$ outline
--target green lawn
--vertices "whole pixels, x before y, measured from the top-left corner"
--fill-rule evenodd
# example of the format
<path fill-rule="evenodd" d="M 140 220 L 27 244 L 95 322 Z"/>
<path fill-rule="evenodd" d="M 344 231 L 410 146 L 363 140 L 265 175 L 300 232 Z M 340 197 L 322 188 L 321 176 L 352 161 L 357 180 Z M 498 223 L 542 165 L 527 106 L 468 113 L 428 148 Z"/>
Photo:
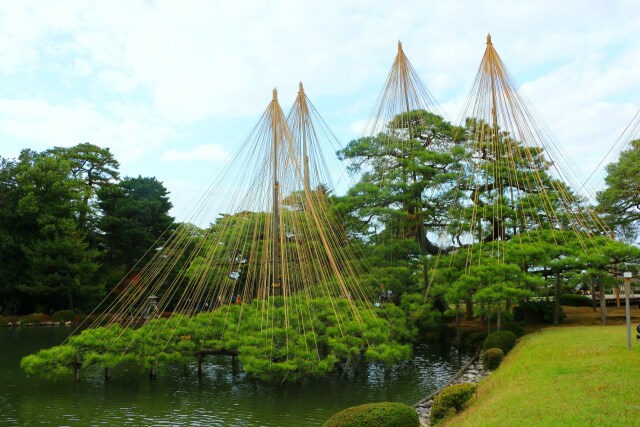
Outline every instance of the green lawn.
<path fill-rule="evenodd" d="M 640 344 L 636 341 L 634 324 L 632 352 L 627 350 L 626 330 L 625 326 L 583 326 L 546 329 L 524 337 L 508 355 L 500 367 L 479 385 L 477 395 L 471 402 L 468 408 L 445 424 L 451 426 L 640 426 Z"/>

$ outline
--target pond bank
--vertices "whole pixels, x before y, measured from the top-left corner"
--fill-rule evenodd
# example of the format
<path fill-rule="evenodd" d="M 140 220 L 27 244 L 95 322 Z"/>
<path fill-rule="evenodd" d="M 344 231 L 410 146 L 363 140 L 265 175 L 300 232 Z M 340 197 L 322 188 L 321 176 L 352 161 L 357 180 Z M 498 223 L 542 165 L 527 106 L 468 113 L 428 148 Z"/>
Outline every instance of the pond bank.
<path fill-rule="evenodd" d="M 449 381 L 434 392 L 412 406 L 418 414 L 422 426 L 430 426 L 429 422 L 432 404 L 435 398 L 440 392 L 444 388 L 454 384 L 471 383 L 478 383 L 489 375 L 490 371 L 485 370 L 481 362 L 481 347 L 479 347 L 474 355 Z"/>

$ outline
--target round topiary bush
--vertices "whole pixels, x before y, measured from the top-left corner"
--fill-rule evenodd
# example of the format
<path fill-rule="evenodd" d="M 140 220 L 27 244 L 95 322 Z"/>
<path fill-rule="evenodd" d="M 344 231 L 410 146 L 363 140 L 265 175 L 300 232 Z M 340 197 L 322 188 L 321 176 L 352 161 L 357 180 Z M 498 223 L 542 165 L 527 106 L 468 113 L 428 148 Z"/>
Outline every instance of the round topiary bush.
<path fill-rule="evenodd" d="M 348 408 L 335 414 L 324 423 L 322 427 L 420 427 L 419 419 L 415 410 L 406 404 L 394 402 L 380 402 L 360 405 Z"/>
<path fill-rule="evenodd" d="M 482 363 L 484 368 L 488 370 L 495 370 L 499 366 L 502 361 L 504 357 L 504 352 L 499 348 L 491 348 L 484 351 L 482 357 Z"/>
<path fill-rule="evenodd" d="M 505 355 L 512 349 L 515 344 L 517 337 L 513 332 L 509 331 L 497 331 L 488 335 L 484 342 L 483 346 L 483 350 L 485 351 L 491 348 L 498 348 L 502 350 Z"/>
<path fill-rule="evenodd" d="M 463 384 L 457 384 L 444 388 L 436 397 L 432 406 L 430 416 L 430 420 L 432 423 L 446 416 L 449 410 L 453 408 L 457 413 L 463 409 L 465 403 L 470 400 L 476 390 L 477 384 L 465 383 Z"/>

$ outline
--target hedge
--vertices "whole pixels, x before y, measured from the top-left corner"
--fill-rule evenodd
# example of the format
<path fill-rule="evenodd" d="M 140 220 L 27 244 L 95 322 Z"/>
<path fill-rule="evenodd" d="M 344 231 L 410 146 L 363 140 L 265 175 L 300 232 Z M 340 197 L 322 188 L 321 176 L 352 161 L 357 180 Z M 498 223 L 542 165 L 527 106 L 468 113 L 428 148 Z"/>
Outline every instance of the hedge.
<path fill-rule="evenodd" d="M 592 299 L 583 295 L 573 294 L 565 294 L 560 296 L 560 304 L 565 306 L 586 307 L 592 307 L 593 303 Z"/>

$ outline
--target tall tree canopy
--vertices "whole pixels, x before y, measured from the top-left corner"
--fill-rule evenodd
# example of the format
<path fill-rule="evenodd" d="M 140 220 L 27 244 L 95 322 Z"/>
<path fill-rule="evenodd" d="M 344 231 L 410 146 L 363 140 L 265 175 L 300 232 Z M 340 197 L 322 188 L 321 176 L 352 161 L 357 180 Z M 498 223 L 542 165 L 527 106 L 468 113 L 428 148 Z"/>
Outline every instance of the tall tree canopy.
<path fill-rule="evenodd" d="M 154 178 L 138 176 L 137 178 L 126 177 L 117 186 L 106 186 L 99 189 L 98 194 L 99 200 L 98 204 L 102 214 L 99 227 L 103 234 L 102 241 L 105 247 L 105 254 L 107 261 L 112 268 L 116 268 L 119 275 L 130 271 L 149 249 L 161 248 L 163 239 L 169 234 L 164 234 L 173 223 L 173 219 L 169 214 L 172 205 L 169 199 L 168 192 L 161 182 Z"/>
<path fill-rule="evenodd" d="M 97 200 L 96 193 L 101 188 L 113 184 L 119 179 L 118 162 L 108 148 L 104 148 L 88 143 L 83 143 L 72 147 L 57 147 L 48 151 L 52 155 L 68 160 L 71 167 L 71 178 L 80 180 L 84 184 L 81 188 L 82 192 L 82 200 L 85 207 L 78 216 L 78 222 L 81 228 L 94 232 L 97 218 L 96 211 L 93 207 Z"/>
<path fill-rule="evenodd" d="M 605 214 L 605 218 L 609 225 L 620 237 L 631 241 L 637 238 L 640 231 L 640 139 L 631 142 L 630 148 L 622 152 L 617 162 L 608 165 L 605 181 L 607 188 L 597 194 L 597 198 L 599 205 L 599 210 Z"/>
<path fill-rule="evenodd" d="M 13 213 L 4 210 L 3 215 L 8 221 L 3 227 L 2 235 L 11 237 L 3 248 L 3 258 L 12 257 L 8 265 L 19 266 L 19 276 L 13 275 L 12 281 L 3 283 L 7 297 L 5 311 L 15 310 L 14 298 L 17 292 L 31 296 L 33 303 L 60 308 L 74 308 L 74 299 L 97 293 L 94 274 L 97 269 L 96 253 L 88 248 L 84 233 L 78 230 L 77 217 L 87 209 L 82 200 L 82 186 L 80 181 L 72 177 L 70 160 L 58 155 L 24 150 L 17 161 L 4 163 L 3 185 L 7 191 L 6 196 L 8 205 L 14 209 Z"/>

